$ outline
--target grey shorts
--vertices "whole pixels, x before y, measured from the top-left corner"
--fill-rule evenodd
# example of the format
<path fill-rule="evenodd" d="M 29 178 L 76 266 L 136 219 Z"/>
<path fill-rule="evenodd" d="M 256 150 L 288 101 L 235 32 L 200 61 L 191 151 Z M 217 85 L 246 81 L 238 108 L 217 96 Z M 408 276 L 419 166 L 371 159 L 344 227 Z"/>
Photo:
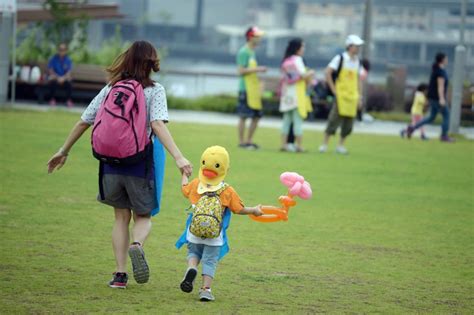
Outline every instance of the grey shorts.
<path fill-rule="evenodd" d="M 114 174 L 104 174 L 102 184 L 103 182 L 104 196 L 105 200 L 101 200 L 100 193 L 97 197 L 98 201 L 116 208 L 120 208 L 131 209 L 135 213 L 139 215 L 148 215 L 157 205 L 155 191 L 155 184 L 153 180 L 133 176 L 129 176 Z"/>

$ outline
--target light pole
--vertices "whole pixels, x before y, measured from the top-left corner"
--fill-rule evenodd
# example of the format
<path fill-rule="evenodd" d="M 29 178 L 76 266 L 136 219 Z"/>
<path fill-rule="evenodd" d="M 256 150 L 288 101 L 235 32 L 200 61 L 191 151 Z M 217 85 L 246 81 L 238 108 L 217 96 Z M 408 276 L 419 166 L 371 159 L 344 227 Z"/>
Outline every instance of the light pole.
<path fill-rule="evenodd" d="M 466 49 L 464 45 L 464 41 L 465 23 L 467 4 L 467 0 L 461 0 L 461 7 L 460 36 L 460 40 L 459 44 L 455 47 L 455 58 L 454 63 L 453 82 L 451 104 L 450 131 L 453 133 L 459 133 L 460 120 L 461 116 L 462 97 L 463 91 L 463 82 L 465 77 L 465 73 L 464 71 L 466 63 Z"/>
<path fill-rule="evenodd" d="M 0 45 L 0 105 L 5 105 L 6 103 L 8 92 L 9 71 L 10 61 L 10 41 L 12 34 L 12 27 L 14 19 L 14 12 L 6 10 L 5 11 L 3 7 L 0 13 L 0 41 L 3 45 Z"/>
<path fill-rule="evenodd" d="M 367 59 L 371 58 L 370 57 L 371 33 L 372 17 L 372 0 L 366 0 L 365 3 L 365 8 L 363 26 L 363 39 L 365 43 L 364 44 L 362 51 L 362 58 Z"/>
<path fill-rule="evenodd" d="M 372 0 L 365 0 L 365 7 L 363 25 L 363 39 L 365 43 L 362 48 L 362 58 L 369 60 L 370 58 L 371 35 L 372 17 Z M 362 90 L 362 100 L 361 119 L 363 122 L 364 113 L 367 106 L 368 83 L 368 79 L 363 81 Z"/>

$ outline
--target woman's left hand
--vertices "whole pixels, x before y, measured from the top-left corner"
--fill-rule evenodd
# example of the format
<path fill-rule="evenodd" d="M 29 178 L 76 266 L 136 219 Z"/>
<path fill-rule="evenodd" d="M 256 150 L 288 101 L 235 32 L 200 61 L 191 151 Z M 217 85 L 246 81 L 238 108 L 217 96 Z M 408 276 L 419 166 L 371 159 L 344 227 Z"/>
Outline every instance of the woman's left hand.
<path fill-rule="evenodd" d="M 183 157 L 176 159 L 176 164 L 179 169 L 180 169 L 181 173 L 189 177 L 192 175 L 192 167 L 191 163 L 185 158 Z"/>
<path fill-rule="evenodd" d="M 47 162 L 48 168 L 48 173 L 52 173 L 55 169 L 58 170 L 62 168 L 62 167 L 65 163 L 67 159 L 67 155 L 64 154 L 60 152 L 57 152 L 57 153 L 53 155 L 49 161 Z"/>

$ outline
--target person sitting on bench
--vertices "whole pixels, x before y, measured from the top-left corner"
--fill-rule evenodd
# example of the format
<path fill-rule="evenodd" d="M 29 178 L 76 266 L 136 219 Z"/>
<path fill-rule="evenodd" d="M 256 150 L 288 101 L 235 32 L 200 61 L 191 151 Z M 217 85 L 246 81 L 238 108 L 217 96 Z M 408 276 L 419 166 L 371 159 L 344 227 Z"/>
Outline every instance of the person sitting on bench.
<path fill-rule="evenodd" d="M 67 56 L 68 49 L 66 43 L 62 43 L 58 45 L 58 52 L 49 60 L 48 65 L 48 78 L 49 82 L 48 82 L 50 94 L 50 99 L 49 104 L 52 106 L 56 106 L 56 92 L 59 86 L 65 89 L 66 95 L 66 103 L 68 107 L 73 107 L 73 103 L 71 98 L 72 90 L 71 77 L 72 63 L 71 59 Z"/>

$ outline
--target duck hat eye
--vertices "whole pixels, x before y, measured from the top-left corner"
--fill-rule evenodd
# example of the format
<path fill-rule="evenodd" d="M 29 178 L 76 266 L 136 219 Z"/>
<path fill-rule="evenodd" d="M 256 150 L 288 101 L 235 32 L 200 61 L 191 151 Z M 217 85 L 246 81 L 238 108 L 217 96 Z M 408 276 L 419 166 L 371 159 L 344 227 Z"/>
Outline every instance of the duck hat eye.
<path fill-rule="evenodd" d="M 220 166 L 220 164 L 218 163 L 214 165 L 216 166 L 214 167 L 219 168 Z"/>
<path fill-rule="evenodd" d="M 203 160 L 202 163 L 202 165 L 205 165 L 205 160 Z"/>

